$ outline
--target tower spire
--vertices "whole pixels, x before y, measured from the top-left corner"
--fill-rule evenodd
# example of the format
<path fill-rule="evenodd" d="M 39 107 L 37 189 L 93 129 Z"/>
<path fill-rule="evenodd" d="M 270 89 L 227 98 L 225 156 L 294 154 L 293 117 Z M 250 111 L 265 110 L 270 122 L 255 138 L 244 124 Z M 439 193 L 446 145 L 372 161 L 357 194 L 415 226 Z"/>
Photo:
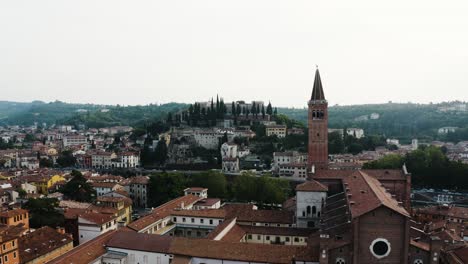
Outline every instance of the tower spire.
<path fill-rule="evenodd" d="M 318 67 L 318 65 L 316 65 L 316 69 L 314 82 L 313 89 L 312 93 L 311 100 L 325 100 L 322 84 Z"/>

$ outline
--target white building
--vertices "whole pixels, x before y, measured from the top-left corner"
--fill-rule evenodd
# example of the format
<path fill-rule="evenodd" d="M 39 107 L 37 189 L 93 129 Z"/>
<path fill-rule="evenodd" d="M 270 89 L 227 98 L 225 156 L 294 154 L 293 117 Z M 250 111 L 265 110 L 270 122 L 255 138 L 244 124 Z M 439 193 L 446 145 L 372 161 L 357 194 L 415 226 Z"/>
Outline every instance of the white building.
<path fill-rule="evenodd" d="M 113 160 L 117 158 L 117 156 L 115 153 L 107 152 L 99 151 L 101 152 L 96 152 L 91 155 L 92 157 L 92 162 L 91 166 L 94 168 L 112 168 Z"/>
<path fill-rule="evenodd" d="M 137 153 L 129 152 L 123 152 L 118 154 L 116 158 L 111 160 L 111 166 L 114 168 L 134 168 L 139 167 L 140 163 L 140 158 L 138 154 Z"/>
<path fill-rule="evenodd" d="M 360 138 L 364 137 L 364 130 L 360 128 L 347 128 L 346 131 L 348 136 L 354 136 L 354 137 L 359 139 Z"/>
<path fill-rule="evenodd" d="M 133 204 L 137 207 L 147 208 L 147 199 L 148 191 L 149 177 L 145 176 L 137 176 L 135 177 L 130 178 L 129 182 L 125 185 L 125 190 L 129 193 L 130 197 L 133 201 Z"/>
<path fill-rule="evenodd" d="M 204 199 L 208 198 L 208 190 L 207 188 L 195 187 L 192 187 L 184 189 L 184 195 L 194 195 Z"/>
<path fill-rule="evenodd" d="M 275 135 L 279 138 L 283 138 L 286 137 L 287 133 L 287 129 L 286 125 L 270 125 L 266 126 L 266 134 L 267 136 L 271 136 Z"/>
<path fill-rule="evenodd" d="M 444 134 L 453 133 L 459 128 L 455 127 L 443 127 L 438 129 L 438 134 Z"/>
<path fill-rule="evenodd" d="M 307 178 L 307 164 L 305 163 L 287 163 L 283 164 L 278 165 L 278 175 L 285 178 L 297 180 L 306 180 Z"/>
<path fill-rule="evenodd" d="M 324 185 L 316 181 L 312 180 L 301 184 L 296 187 L 296 211 L 297 227 L 302 228 L 311 228 L 318 227 L 319 222 L 322 209 L 325 205 L 325 200 L 326 202 L 328 188 Z"/>
<path fill-rule="evenodd" d="M 290 151 L 288 152 L 274 152 L 273 155 L 273 163 L 272 168 L 275 172 L 279 172 L 279 169 L 281 165 L 287 164 L 291 164 L 306 163 L 307 161 L 307 154 L 294 151 Z"/>
<path fill-rule="evenodd" d="M 117 229 L 117 217 L 110 214 L 105 214 L 93 212 L 89 212 L 78 215 L 78 226 L 79 244 L 82 244 L 97 237 L 98 236 L 107 232 L 113 230 Z"/>
<path fill-rule="evenodd" d="M 63 145 L 64 147 L 75 146 L 86 145 L 87 143 L 87 137 L 80 135 L 67 135 L 63 137 Z"/>
<path fill-rule="evenodd" d="M 193 136 L 194 136 L 195 143 L 199 146 L 200 146 L 207 149 L 217 149 L 219 144 L 219 140 L 223 135 L 216 132 L 217 131 L 209 130 L 205 130 L 203 131 L 196 131 Z"/>
<path fill-rule="evenodd" d="M 231 143 L 227 143 L 226 141 L 221 147 L 220 152 L 221 150 L 222 166 L 222 171 L 225 172 L 232 173 L 236 173 L 240 171 L 239 165 L 238 148 L 237 144 Z"/>

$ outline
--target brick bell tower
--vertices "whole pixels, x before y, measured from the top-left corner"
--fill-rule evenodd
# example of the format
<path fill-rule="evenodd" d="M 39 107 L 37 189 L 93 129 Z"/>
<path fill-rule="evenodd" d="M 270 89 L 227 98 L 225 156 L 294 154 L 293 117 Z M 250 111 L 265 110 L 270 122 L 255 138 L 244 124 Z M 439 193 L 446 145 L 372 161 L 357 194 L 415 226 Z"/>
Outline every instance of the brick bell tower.
<path fill-rule="evenodd" d="M 318 66 L 315 73 L 315 78 L 311 97 L 308 103 L 308 137 L 309 135 L 308 144 L 308 167 L 309 171 L 314 170 L 328 169 L 328 103 L 325 98 L 322 85 Z"/>

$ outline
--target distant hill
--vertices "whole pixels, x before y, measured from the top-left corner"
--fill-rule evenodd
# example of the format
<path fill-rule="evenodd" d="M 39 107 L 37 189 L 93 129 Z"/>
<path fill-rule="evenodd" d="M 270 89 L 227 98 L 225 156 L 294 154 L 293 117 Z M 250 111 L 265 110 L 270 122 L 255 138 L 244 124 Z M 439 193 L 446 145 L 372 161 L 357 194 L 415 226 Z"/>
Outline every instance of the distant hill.
<path fill-rule="evenodd" d="M 422 139 L 433 139 L 438 138 L 437 132 L 438 128 L 446 126 L 452 126 L 462 128 L 468 128 L 468 104 L 461 102 L 450 102 L 452 103 L 430 104 L 414 104 L 410 103 L 404 104 L 391 103 L 383 104 L 356 105 L 346 106 L 331 106 L 329 109 L 329 128 L 345 128 L 354 127 L 363 128 L 367 134 L 383 134 L 388 137 L 395 137 L 408 141 L 415 137 Z M 288 117 L 307 123 L 307 109 L 278 108 L 278 113 L 287 115 Z"/>
<path fill-rule="evenodd" d="M 437 133 L 438 128 L 446 126 L 465 128 L 460 130 L 462 134 L 457 136 L 459 140 L 468 140 L 468 104 L 464 102 L 450 102 L 437 104 L 399 104 L 395 103 L 360 105 L 342 106 L 330 106 L 329 111 L 329 128 L 337 128 L 356 127 L 364 129 L 366 134 L 382 134 L 388 137 L 395 137 L 406 142 L 415 137 L 422 139 L 443 139 Z M 88 104 L 71 104 L 58 101 L 47 103 L 39 101 L 24 103 L 0 101 L 0 125 L 30 125 L 34 122 L 52 124 L 69 124 L 74 125 L 83 124 L 89 127 L 100 127 L 114 125 L 135 125 L 162 119 L 170 112 L 177 112 L 188 107 L 188 104 L 172 103 L 159 105 L 131 106 L 100 105 Z M 278 113 L 307 124 L 307 109 L 278 108 Z"/>
<path fill-rule="evenodd" d="M 113 125 L 133 125 L 147 120 L 152 121 L 165 117 L 168 112 L 177 111 L 186 107 L 186 104 L 171 103 L 160 105 L 130 106 L 97 105 L 91 104 L 71 104 L 58 101 L 47 103 L 39 101 L 35 101 L 30 103 L 23 103 L 0 101 L 0 125 L 30 125 L 36 122 L 39 124 L 45 123 L 49 124 L 68 124 L 73 125 L 84 124 L 89 127 L 101 127 Z"/>

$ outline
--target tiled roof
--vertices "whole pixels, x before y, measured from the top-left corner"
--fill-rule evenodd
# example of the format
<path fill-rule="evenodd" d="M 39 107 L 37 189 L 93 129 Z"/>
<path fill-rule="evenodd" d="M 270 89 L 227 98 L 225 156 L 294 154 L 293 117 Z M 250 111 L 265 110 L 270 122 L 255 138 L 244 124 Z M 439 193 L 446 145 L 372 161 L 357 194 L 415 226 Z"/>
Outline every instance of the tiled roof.
<path fill-rule="evenodd" d="M 187 207 L 202 199 L 200 197 L 192 195 L 186 195 L 188 196 L 183 196 L 176 199 L 170 201 L 156 208 L 149 214 L 129 224 L 128 227 L 136 231 L 140 231 L 162 219 L 166 217 L 170 216 L 174 209 L 179 208 L 183 205 Z"/>
<path fill-rule="evenodd" d="M 346 194 L 348 198 L 349 203 L 352 216 L 354 218 L 358 217 L 379 207 L 384 206 L 392 210 L 405 216 L 409 216 L 409 213 L 401 206 L 400 206 L 396 200 L 392 198 L 391 194 L 386 191 L 378 180 L 368 175 L 362 171 L 355 171 L 352 175 L 343 179 L 344 184 L 347 190 Z"/>
<path fill-rule="evenodd" d="M 68 235 L 62 234 L 51 228 L 46 226 L 38 229 L 33 232 L 21 237 L 18 242 L 19 248 L 19 253 L 21 257 L 21 262 L 26 263 L 51 252 L 73 242 L 72 238 Z"/>
<path fill-rule="evenodd" d="M 256 210 L 250 209 L 250 210 L 245 207 L 239 206 L 226 205 L 223 210 L 226 210 L 226 215 L 228 218 L 232 218 L 236 217 L 238 222 L 256 222 L 267 223 L 290 224 L 294 224 L 294 212 L 290 211 L 270 210 Z"/>
<path fill-rule="evenodd" d="M 314 180 L 310 180 L 296 186 L 296 191 L 311 192 L 326 192 L 328 191 L 328 187 Z"/>
<path fill-rule="evenodd" d="M 107 247 L 121 248 L 125 249 L 129 249 L 141 251 L 150 252 L 169 253 L 170 246 L 173 238 L 169 236 L 164 236 L 149 234 L 145 234 L 133 232 L 117 232 L 106 244 Z"/>
<path fill-rule="evenodd" d="M 106 253 L 105 244 L 119 231 L 115 230 L 112 230 L 101 235 L 79 246 L 59 257 L 47 263 L 50 264 L 75 264 L 90 263 Z"/>
<path fill-rule="evenodd" d="M 301 260 L 314 261 L 318 261 L 319 254 L 318 249 L 313 250 L 316 252 L 307 252 L 307 247 L 273 245 L 241 243 L 236 243 L 203 239 L 174 238 L 170 250 L 171 253 L 175 255 L 187 256 L 203 258 L 216 259 L 265 263 L 290 264 L 294 258 L 300 256 Z"/>
<path fill-rule="evenodd" d="M 0 212 L 0 217 L 5 217 L 9 218 L 23 214 L 29 213 L 28 212 L 28 211 L 23 209 L 17 208 L 16 209 L 4 211 Z"/>
<path fill-rule="evenodd" d="M 110 214 L 101 213 L 93 212 L 86 212 L 79 214 L 78 217 L 86 220 L 92 223 L 99 225 L 112 221 L 115 217 L 114 215 Z"/>
<path fill-rule="evenodd" d="M 379 169 L 373 170 L 366 169 L 364 170 L 360 170 L 368 175 L 373 177 L 379 180 L 405 180 L 406 176 L 402 170 L 377 170 Z M 342 179 L 350 177 L 356 170 L 317 170 L 311 177 L 316 180 L 321 179 Z"/>
<path fill-rule="evenodd" d="M 423 250 L 426 251 L 430 251 L 430 245 L 428 243 L 421 241 L 416 241 L 412 239 L 410 241 L 410 245 Z"/>

